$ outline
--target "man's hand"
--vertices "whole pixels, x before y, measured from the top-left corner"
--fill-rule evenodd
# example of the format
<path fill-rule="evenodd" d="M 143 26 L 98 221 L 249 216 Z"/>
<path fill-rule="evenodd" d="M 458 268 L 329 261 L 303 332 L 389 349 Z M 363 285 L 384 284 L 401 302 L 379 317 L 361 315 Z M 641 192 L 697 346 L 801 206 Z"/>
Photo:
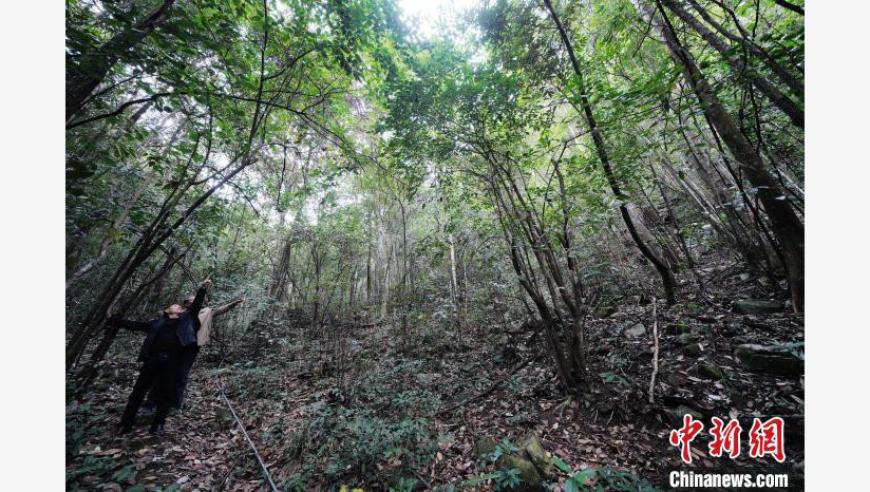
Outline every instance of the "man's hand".
<path fill-rule="evenodd" d="M 209 276 L 202 282 L 201 287 L 204 288 L 208 288 L 211 284 L 212 282 Z"/>

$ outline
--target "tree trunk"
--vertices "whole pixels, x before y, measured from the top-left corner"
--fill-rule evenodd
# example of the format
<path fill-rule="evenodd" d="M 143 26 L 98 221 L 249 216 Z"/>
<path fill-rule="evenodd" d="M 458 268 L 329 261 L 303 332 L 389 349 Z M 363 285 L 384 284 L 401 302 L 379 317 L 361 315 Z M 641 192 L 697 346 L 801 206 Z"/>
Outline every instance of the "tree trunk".
<path fill-rule="evenodd" d="M 721 34 L 731 40 L 738 43 L 749 52 L 764 60 L 766 65 L 798 98 L 802 102 L 804 98 L 804 86 L 802 81 L 795 77 L 781 64 L 772 57 L 767 51 L 750 39 L 750 35 L 741 24 L 733 10 L 722 2 L 716 1 L 717 5 L 726 10 L 731 17 L 733 22 L 740 32 L 740 36 L 736 35 L 717 22 L 704 7 L 695 0 L 688 1 L 704 20 Z"/>
<path fill-rule="evenodd" d="M 145 182 L 137 187 L 133 195 L 126 203 L 118 216 L 109 227 L 104 238 L 101 243 L 98 254 L 93 258 L 77 268 L 67 279 L 65 288 L 68 290 L 72 284 L 77 281 L 95 267 L 108 254 L 110 246 L 114 241 L 116 233 L 120 233 L 120 230 L 127 218 L 132 208 L 146 189 L 150 188 L 157 176 L 152 173 Z"/>
<path fill-rule="evenodd" d="M 106 77 L 108 73 L 121 56 L 137 45 L 165 20 L 169 10 L 176 0 L 164 0 L 163 3 L 137 24 L 118 34 L 96 49 L 82 55 L 81 59 L 72 69 L 68 69 L 69 75 L 66 82 L 66 119 L 67 123 L 81 110 L 85 101 Z"/>
<path fill-rule="evenodd" d="M 598 157 L 601 162 L 608 182 L 614 195 L 620 202 L 619 208 L 621 216 L 632 239 L 645 258 L 654 266 L 661 278 L 667 301 L 670 305 L 676 302 L 675 289 L 676 283 L 672 273 L 665 263 L 649 248 L 640 236 L 625 204 L 628 198 L 621 189 L 615 177 L 602 135 L 597 125 L 583 80 L 582 74 L 572 46 L 562 23 L 555 11 L 550 0 L 543 0 L 546 7 L 557 28 L 562 41 L 568 53 L 570 61 L 578 82 L 578 91 L 583 113 L 590 131 L 592 135 Z"/>
<path fill-rule="evenodd" d="M 660 1 L 656 1 L 661 18 L 659 22 L 655 21 L 655 16 L 649 13 L 660 30 L 672 56 L 683 68 L 685 77 L 695 92 L 706 114 L 751 184 L 757 191 L 757 195 L 770 220 L 772 230 L 782 250 L 794 309 L 797 313 L 803 310 L 804 292 L 804 228 L 777 181 L 765 168 L 763 161 L 715 94 L 689 52 L 681 45 Z"/>
<path fill-rule="evenodd" d="M 448 233 L 448 239 L 450 262 L 451 284 L 451 294 L 454 316 L 456 319 L 457 327 L 461 329 L 462 323 L 461 319 L 459 319 L 459 314 L 460 298 L 457 277 L 455 245 L 454 239 L 452 233 Z"/>
<path fill-rule="evenodd" d="M 800 128 L 804 128 L 804 112 L 797 104 L 784 94 L 773 84 L 760 74 L 751 68 L 740 58 L 730 53 L 730 48 L 711 31 L 704 26 L 675 0 L 662 0 L 663 4 L 706 40 L 708 44 L 718 51 L 729 63 L 736 75 L 743 75 L 778 108 L 789 117 L 793 124 Z"/>
<path fill-rule="evenodd" d="M 113 326 L 106 329 L 100 342 L 95 349 L 90 358 L 89 362 L 86 366 L 78 375 L 78 390 L 82 391 L 88 387 L 97 374 L 97 365 L 105 356 L 115 339 L 119 330 L 118 326 Z M 174 255 L 171 251 L 166 251 L 166 258 L 163 263 L 152 277 L 141 284 L 138 287 L 122 306 L 122 311 L 126 311 L 139 302 L 146 288 L 155 282 L 163 278 L 181 258 Z"/>

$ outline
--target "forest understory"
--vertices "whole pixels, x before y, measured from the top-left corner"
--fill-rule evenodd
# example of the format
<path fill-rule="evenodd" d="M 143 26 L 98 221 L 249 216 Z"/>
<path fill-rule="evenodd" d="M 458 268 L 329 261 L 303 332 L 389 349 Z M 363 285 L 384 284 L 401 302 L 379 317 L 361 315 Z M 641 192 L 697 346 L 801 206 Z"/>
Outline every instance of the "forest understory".
<path fill-rule="evenodd" d="M 606 490 L 666 490 L 669 470 L 789 473 L 790 488 L 801 489 L 803 470 L 803 368 L 793 369 L 790 374 L 747 366 L 734 356 L 735 347 L 745 344 L 794 344 L 802 359 L 803 317 L 782 312 L 748 315 L 733 312 L 735 300 L 769 299 L 770 287 L 748 280 L 740 264 L 715 264 L 701 270 L 708 287 L 704 301 L 692 295 L 675 306 L 640 304 L 638 299 L 622 299 L 618 309 L 602 309 L 588 321 L 592 383 L 579 398 L 566 398 L 545 359 L 545 351 L 536 337 L 499 325 L 500 313 L 490 306 L 485 316 L 494 324 L 470 327 L 463 333 L 431 321 L 414 325 L 415 339 L 403 343 L 399 326 L 355 324 L 325 327 L 320 338 L 312 335 L 301 321 L 276 323 L 228 355 L 215 348 L 205 353 L 192 379 L 191 394 L 183 412 L 170 418 L 169 437 L 163 440 L 148 435 L 144 423 L 129 440 L 115 435 L 115 424 L 135 375 L 134 355 L 139 341 L 133 336 L 116 346 L 88 398 L 72 401 L 68 408 L 68 488 L 74 490 L 268 490 L 263 473 L 222 397 L 221 386 L 281 490 L 332 490 L 342 486 L 381 490 L 499 490 L 499 468 L 490 455 L 501 444 L 506 450 L 534 436 L 545 451 L 571 467 L 567 472 L 551 466 L 540 485 L 564 487 L 565 479 L 577 470 L 597 470 L 585 479 L 590 490 L 599 484 Z M 703 419 L 715 416 L 741 419 L 776 415 L 785 417 L 787 461 L 781 465 L 743 457 L 733 461 L 707 457 L 705 441 L 694 443 L 695 464 L 686 467 L 666 439 L 686 412 Z M 653 325 L 660 335 L 659 367 L 653 404 L 648 401 L 654 343 Z"/>
<path fill-rule="evenodd" d="M 778 0 L 483 0 L 466 5 L 388 0 L 70 0 L 66 2 L 66 290 L 67 486 L 70 490 L 562 490 L 667 490 L 672 471 L 786 475 L 789 489 L 803 489 L 804 339 L 804 11 L 802 2 Z M 185 356 L 198 350 L 185 407 L 168 419 L 169 436 L 151 437 L 143 414 L 131 437 L 114 433 L 132 389 L 154 387 L 164 411 L 185 378 Z M 718 419 L 743 426 L 741 455 L 708 455 L 708 431 L 689 438 L 693 418 L 711 429 Z M 151 429 L 159 435 L 161 410 Z"/>

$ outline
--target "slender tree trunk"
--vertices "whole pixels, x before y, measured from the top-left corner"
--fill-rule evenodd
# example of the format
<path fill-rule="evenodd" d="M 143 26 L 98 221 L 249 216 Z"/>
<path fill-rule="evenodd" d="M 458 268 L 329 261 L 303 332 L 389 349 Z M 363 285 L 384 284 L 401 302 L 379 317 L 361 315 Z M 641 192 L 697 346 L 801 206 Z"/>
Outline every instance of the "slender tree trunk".
<path fill-rule="evenodd" d="M 749 182 L 757 191 L 757 195 L 770 220 L 772 230 L 782 251 L 795 311 L 799 312 L 803 310 L 804 296 L 804 227 L 792 207 L 785 198 L 785 194 L 778 182 L 766 169 L 762 159 L 742 132 L 732 116 L 727 112 L 701 72 L 690 53 L 681 45 L 660 1 L 656 1 L 661 20 L 656 21 L 652 12 L 648 12 L 658 26 L 673 58 L 683 67 L 685 77 L 695 92 L 707 116 L 738 163 Z"/>
<path fill-rule="evenodd" d="M 606 148 L 604 140 L 595 120 L 584 82 L 582 72 L 567 33 L 550 0 L 543 0 L 546 7 L 558 30 L 561 39 L 568 53 L 570 61 L 578 82 L 578 91 L 583 113 L 592 135 L 598 157 L 601 162 L 608 182 L 614 195 L 620 203 L 619 210 L 630 236 L 645 258 L 655 267 L 661 278 L 668 304 L 676 303 L 675 289 L 676 283 L 672 273 L 665 263 L 650 249 L 640 236 L 625 204 L 628 198 L 621 189 L 616 179 Z"/>
<path fill-rule="evenodd" d="M 708 11 L 695 0 L 688 1 L 704 20 L 721 34 L 731 40 L 738 43 L 749 52 L 763 60 L 768 68 L 798 97 L 799 101 L 804 101 L 804 86 L 802 81 L 790 72 L 769 53 L 751 39 L 750 35 L 745 30 L 733 10 L 722 2 L 716 1 L 717 5 L 726 10 L 740 33 L 740 37 L 727 29 L 713 18 Z"/>
<path fill-rule="evenodd" d="M 456 317 L 457 325 L 461 330 L 462 322 L 459 318 L 460 297 L 457 279 L 455 244 L 452 233 L 448 233 L 448 239 L 450 262 L 451 286 L 451 294 L 454 316 Z"/>
<path fill-rule="evenodd" d="M 510 251 L 513 266 L 521 285 L 535 304 L 544 324 L 544 331 L 560 380 L 570 392 L 580 393 L 579 383 L 585 375 L 585 364 L 582 333 L 578 331 L 576 308 L 566 296 L 567 292 L 560 280 L 556 279 L 558 272 L 548 260 L 545 253 L 539 250 L 549 248 L 548 244 L 541 242 L 542 236 L 531 217 L 534 211 L 522 202 L 519 208 L 511 195 L 511 190 L 518 194 L 519 190 L 504 183 L 510 177 L 505 175 L 503 179 L 491 178 L 490 184 L 497 208 L 500 224 Z M 511 224 L 518 224 L 528 240 L 553 303 L 562 298 L 572 314 L 571 332 L 568 337 L 568 358 L 562 348 L 563 344 L 555 328 L 562 324 L 557 308 L 551 309 L 546 300 L 539 282 L 529 259 L 522 260 L 519 253 L 520 248 Z M 501 183 L 509 200 L 507 202 L 496 184 L 497 181 Z M 495 171 L 499 167 L 492 162 Z M 555 288 L 554 283 L 558 283 L 559 289 Z M 517 200 L 521 200 L 521 196 L 517 195 Z M 557 294 L 557 289 L 562 295 Z"/>
<path fill-rule="evenodd" d="M 367 246 L 366 273 L 366 302 L 367 306 L 370 303 L 372 295 L 372 251 L 371 238 L 369 238 Z"/>
<path fill-rule="evenodd" d="M 117 335 L 119 329 L 116 325 L 106 329 L 101 340 L 90 357 L 90 361 L 78 376 L 78 390 L 82 391 L 87 388 L 97 374 L 97 363 L 103 359 L 110 348 Z M 171 250 L 166 252 L 166 257 L 163 263 L 152 277 L 141 284 L 137 288 L 122 306 L 122 311 L 126 311 L 139 302 L 147 288 L 167 275 L 175 264 L 182 259 L 175 256 Z"/>
<path fill-rule="evenodd" d="M 799 106 L 763 76 L 751 68 L 739 57 L 732 54 L 729 47 L 711 31 L 704 26 L 675 0 L 662 0 L 663 4 L 693 29 L 728 61 L 736 75 L 745 77 L 778 108 L 789 117 L 793 124 L 800 128 L 804 128 L 804 112 Z"/>
<path fill-rule="evenodd" d="M 149 188 L 156 178 L 156 175 L 151 174 L 145 182 L 137 187 L 132 197 L 127 201 L 118 217 L 114 220 L 107 231 L 100 245 L 99 251 L 95 257 L 81 265 L 70 275 L 66 281 L 66 290 L 91 270 L 105 258 L 109 251 L 110 247 L 114 242 L 116 234 L 119 234 L 122 227 L 128 216 L 130 211 L 145 190 Z"/>
<path fill-rule="evenodd" d="M 390 249 L 386 257 L 386 266 L 384 276 L 383 288 L 381 293 L 382 297 L 381 302 L 381 318 L 385 320 L 390 313 L 389 306 L 391 286 L 390 276 L 392 263 L 392 259 L 394 255 L 395 248 L 393 244 L 390 244 Z"/>

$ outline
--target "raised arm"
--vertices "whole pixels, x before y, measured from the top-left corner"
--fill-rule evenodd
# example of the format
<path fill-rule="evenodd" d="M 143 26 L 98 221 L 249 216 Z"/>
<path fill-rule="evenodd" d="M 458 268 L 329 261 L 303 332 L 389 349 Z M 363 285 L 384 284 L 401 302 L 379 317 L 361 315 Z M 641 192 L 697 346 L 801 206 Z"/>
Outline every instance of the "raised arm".
<path fill-rule="evenodd" d="M 118 317 L 112 316 L 107 319 L 108 325 L 131 330 L 136 331 L 149 331 L 152 321 L 147 322 L 130 320 L 122 319 Z"/>
<path fill-rule="evenodd" d="M 215 316 L 224 314 L 234 308 L 241 303 L 245 301 L 245 296 L 240 297 L 240 298 L 218 307 L 214 309 L 214 314 Z"/>
<path fill-rule="evenodd" d="M 204 302 L 205 295 L 209 286 L 211 285 L 211 281 L 208 277 L 201 285 L 196 294 L 195 298 L 190 307 L 189 310 L 194 316 L 198 315 L 198 314 L 201 309 Z"/>

